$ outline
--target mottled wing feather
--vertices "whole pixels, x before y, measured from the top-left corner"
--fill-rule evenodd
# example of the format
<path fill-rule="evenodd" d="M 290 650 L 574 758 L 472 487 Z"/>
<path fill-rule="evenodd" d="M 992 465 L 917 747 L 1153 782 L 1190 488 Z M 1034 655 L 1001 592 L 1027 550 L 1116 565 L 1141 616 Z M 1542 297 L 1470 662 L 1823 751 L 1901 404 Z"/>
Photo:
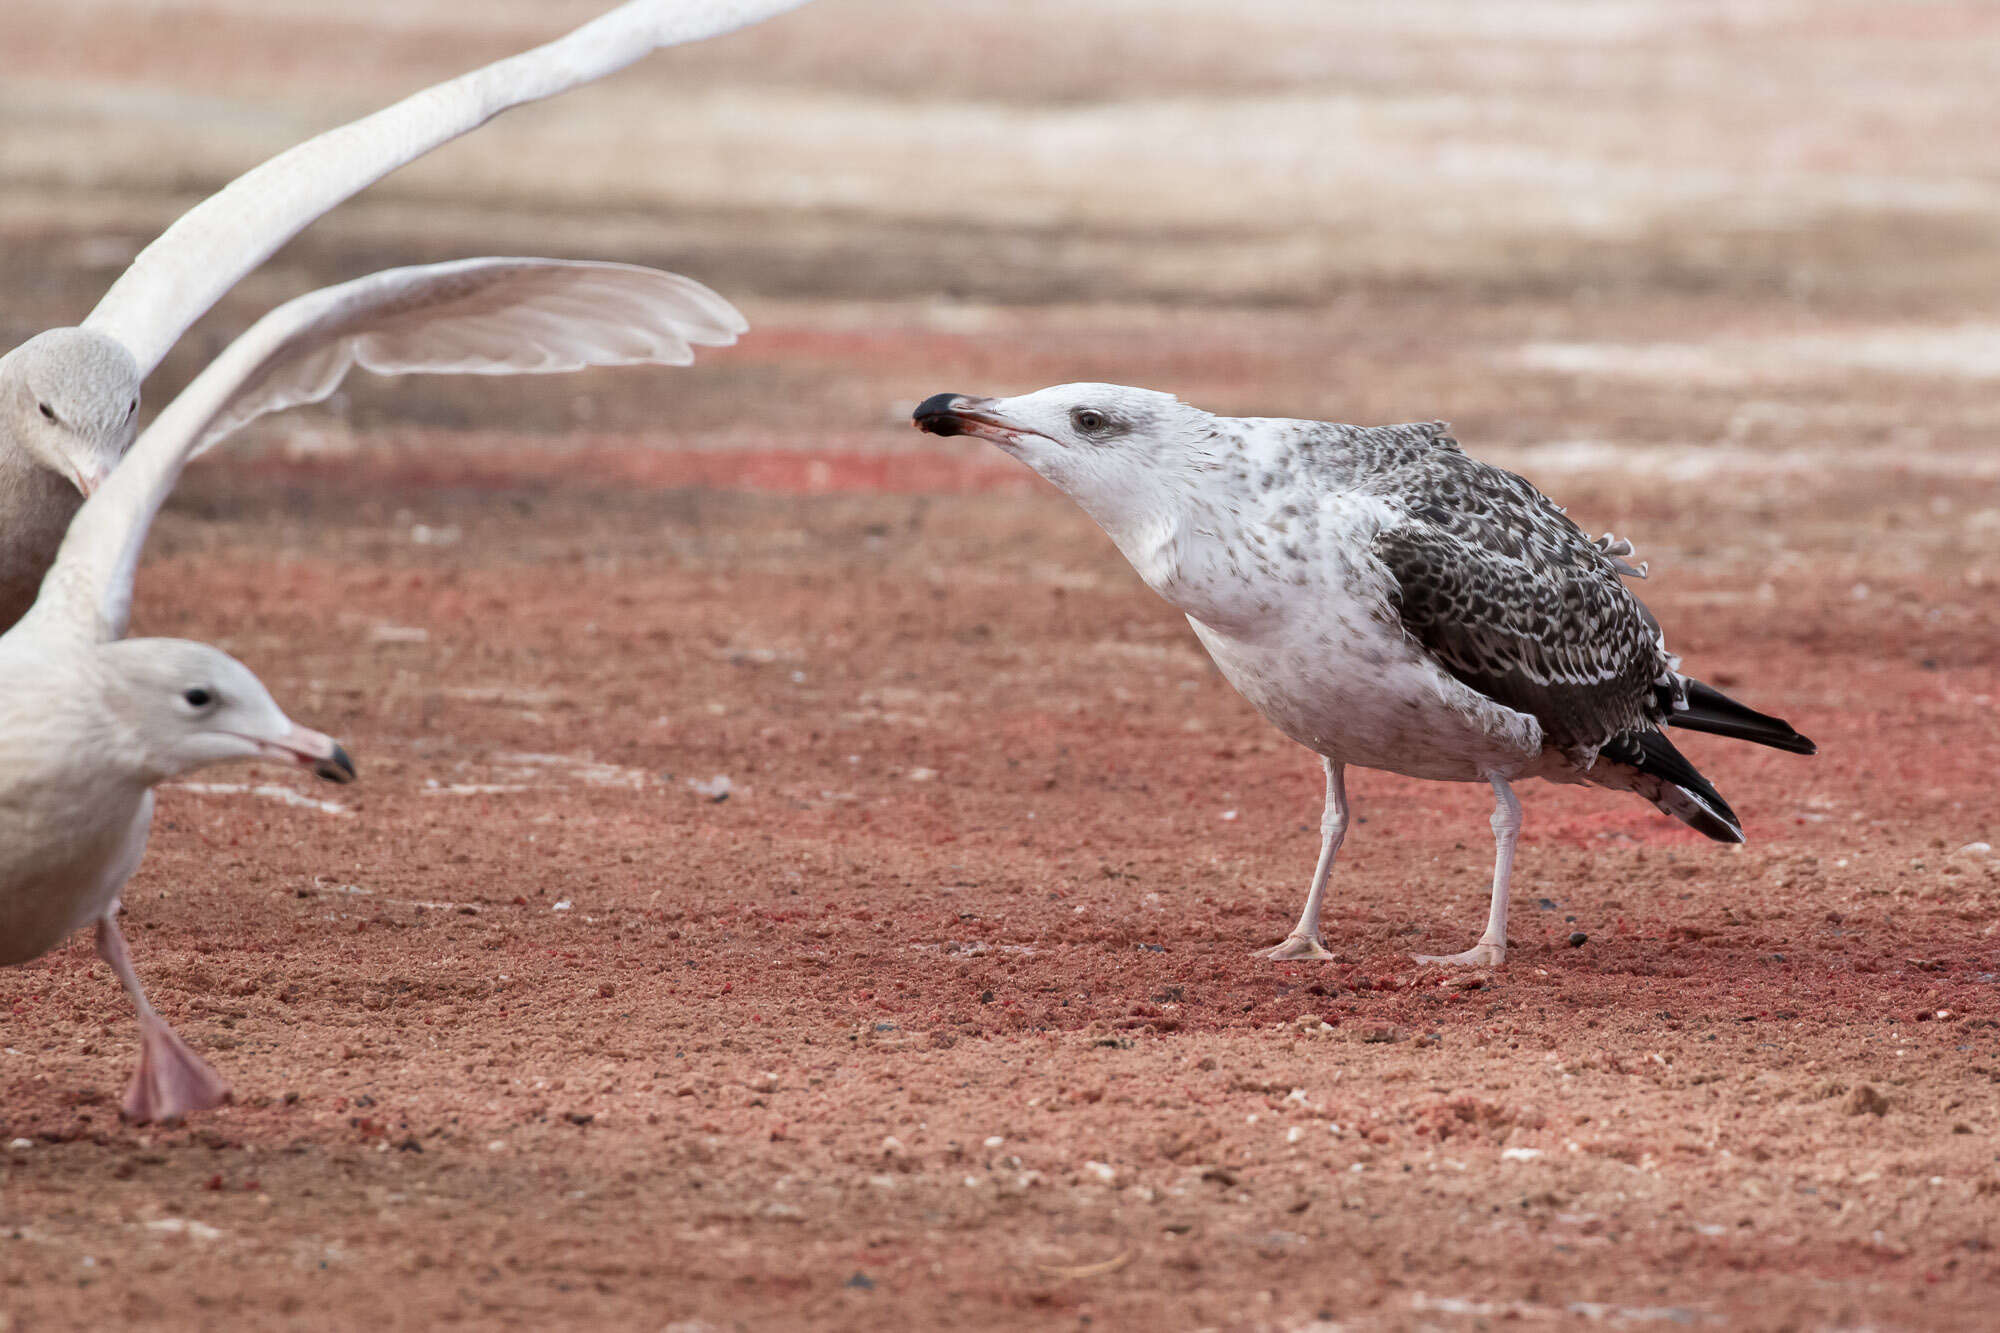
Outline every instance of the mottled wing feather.
<path fill-rule="evenodd" d="M 1673 661 L 1661 644 L 1658 623 L 1620 580 L 1619 564 L 1524 479 L 1451 450 L 1439 449 L 1369 479 L 1370 488 L 1392 499 L 1403 515 L 1379 531 L 1373 547 L 1392 577 L 1392 595 L 1406 632 L 1429 651 L 1451 675 L 1490 698 L 1536 718 L 1551 744 L 1584 758 L 1621 732 L 1657 725 L 1672 701 Z"/>

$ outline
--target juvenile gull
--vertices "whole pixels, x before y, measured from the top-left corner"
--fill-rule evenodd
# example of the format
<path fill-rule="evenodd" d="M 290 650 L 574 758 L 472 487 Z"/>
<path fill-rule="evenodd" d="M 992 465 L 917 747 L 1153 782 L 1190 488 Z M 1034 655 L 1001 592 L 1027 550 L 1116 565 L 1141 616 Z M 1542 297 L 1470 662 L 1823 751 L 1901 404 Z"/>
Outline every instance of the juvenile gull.
<path fill-rule="evenodd" d="M 1487 927 L 1471 950 L 1419 962 L 1493 966 L 1504 961 L 1509 884 L 1522 810 L 1510 784 L 1533 777 L 1634 792 L 1716 841 L 1744 841 L 1737 816 L 1663 734 L 1669 724 L 1811 755 L 1815 746 L 1781 720 L 1758 713 L 1681 673 L 1656 620 L 1620 580 L 1644 571 L 1624 561 L 1632 547 L 1607 535 L 1594 542 L 1525 479 L 1467 456 L 1441 423 L 1362 427 L 1303 420 L 1215 417 L 1163 393 L 1106 384 L 1069 384 L 1003 400 L 937 394 L 917 407 L 915 425 L 936 434 L 990 439 L 1065 491 L 1105 530 L 1149 587 L 1183 612 L 1225 677 L 1282 732 L 1322 756 L 1327 781 L 1321 850 L 1302 916 L 1287 938 L 1265 955 L 1275 959 L 1327 958 L 1319 921 L 1329 874 L 1349 821 L 1343 769 L 1350 763 L 1428 779 L 1489 782 L 1495 791 L 1495 866 Z"/>
<path fill-rule="evenodd" d="M 134 1120 L 160 1119 L 215 1105 L 228 1086 L 178 1038 L 147 1002 L 117 925 L 118 895 L 144 853 L 156 784 L 202 767 L 242 758 L 295 762 L 332 781 L 352 781 L 354 766 L 331 738 L 291 724 L 248 668 L 213 647 L 179 640 L 124 638 L 138 557 L 150 522 L 187 460 L 246 419 L 288 404 L 325 398 L 354 364 L 381 371 L 512 373 L 689 359 L 689 341 L 727 342 L 741 320 L 716 294 L 682 277 L 624 265 L 489 258 L 385 272 L 303 296 L 276 308 L 229 346 L 145 431 L 124 461 L 78 511 L 33 607 L 0 640 L 0 855 L 0 966 L 32 960 L 94 922 L 98 948 L 137 1006 L 141 1031 L 140 1061 L 122 1106 Z"/>
<path fill-rule="evenodd" d="M 137 424 L 140 386 L 186 329 L 241 279 L 311 222 L 371 183 L 514 106 L 547 98 L 621 69 L 654 49 L 716 36 L 796 7 L 805 0 L 633 0 L 555 41 L 429 88 L 356 122 L 319 135 L 255 168 L 183 216 L 137 256 L 80 327 L 45 331 L 0 358 L 0 629 L 15 622 L 31 603 L 72 515 L 130 446 Z"/>

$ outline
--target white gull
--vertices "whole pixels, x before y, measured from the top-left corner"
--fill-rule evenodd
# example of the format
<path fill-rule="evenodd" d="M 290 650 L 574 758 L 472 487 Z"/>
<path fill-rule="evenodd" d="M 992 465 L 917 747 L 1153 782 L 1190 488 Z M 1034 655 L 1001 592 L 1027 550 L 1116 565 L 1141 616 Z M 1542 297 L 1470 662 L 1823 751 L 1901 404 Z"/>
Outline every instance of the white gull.
<path fill-rule="evenodd" d="M 625 265 L 515 259 L 482 259 L 384 272 L 297 298 L 273 310 L 233 343 L 163 411 L 73 520 L 34 605 L 0 640 L 0 810 L 0 966 L 32 960 L 94 922 L 98 949 L 133 999 L 141 1026 L 140 1060 L 122 1107 L 135 1120 L 161 1119 L 214 1105 L 227 1094 L 227 1085 L 178 1038 L 148 1003 L 116 923 L 119 893 L 142 857 L 159 782 L 230 760 L 276 759 L 345 783 L 355 775 L 346 753 L 328 737 L 292 724 L 247 667 L 213 647 L 181 640 L 125 638 L 135 573 L 149 524 L 189 458 L 248 418 L 293 403 L 325 398 L 355 364 L 383 372 L 549 372 L 594 365 L 686 362 L 692 342 L 729 343 L 741 327 L 740 316 L 715 294 L 683 277 Z"/>
<path fill-rule="evenodd" d="M 1742 842 L 1741 825 L 1724 800 L 1664 736 L 1668 724 L 1811 754 L 1815 747 L 1783 721 L 1752 711 L 1680 672 L 1657 622 L 1621 580 L 1645 571 L 1624 561 L 1632 547 L 1607 535 L 1594 541 L 1525 479 L 1466 456 L 1440 423 L 1363 427 L 1304 420 L 1216 417 L 1162 393 L 1107 384 L 1069 384 L 1003 400 L 936 394 L 915 411 L 920 429 L 989 439 L 1064 490 L 1105 530 L 1149 587 L 1182 611 L 1226 678 L 1282 732 L 1322 756 L 1327 781 L 1320 854 L 1301 919 L 1269 958 L 1328 958 L 1320 928 L 1322 898 L 1349 819 L 1343 769 L 1348 763 L 1423 778 L 1491 783 L 1496 863 L 1486 928 L 1471 950 L 1418 961 L 1491 967 L 1504 961 L 1510 877 L 1522 810 L 1510 784 L 1531 777 L 1635 792 L 1716 841 Z"/>
<path fill-rule="evenodd" d="M 142 383 L 187 328 L 240 280 L 311 222 L 376 180 L 518 104 L 544 99 L 617 71 L 657 48 L 714 37 L 796 7 L 805 0 L 634 0 L 554 41 L 432 87 L 358 121 L 321 134 L 253 169 L 181 217 L 139 255 L 79 327 L 46 330 L 0 358 L 0 629 L 15 622 L 28 607 L 81 500 L 108 475 L 134 438 Z"/>

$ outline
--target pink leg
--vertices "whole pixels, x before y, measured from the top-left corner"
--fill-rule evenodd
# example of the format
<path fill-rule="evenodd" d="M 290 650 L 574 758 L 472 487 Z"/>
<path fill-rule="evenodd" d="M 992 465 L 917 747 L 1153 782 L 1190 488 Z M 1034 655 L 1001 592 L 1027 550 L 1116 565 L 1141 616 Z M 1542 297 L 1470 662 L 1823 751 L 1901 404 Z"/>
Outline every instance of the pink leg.
<path fill-rule="evenodd" d="M 179 1038 L 151 1006 L 129 958 L 123 937 L 115 922 L 116 902 L 97 923 L 96 942 L 98 955 L 112 968 L 136 1006 L 142 1040 L 138 1066 L 122 1104 L 127 1118 L 140 1122 L 168 1119 L 219 1105 L 230 1097 L 229 1085 Z"/>
<path fill-rule="evenodd" d="M 1284 941 L 1272 949 L 1260 951 L 1258 956 L 1273 960 L 1321 960 L 1335 957 L 1324 946 L 1320 922 L 1323 901 L 1335 857 L 1342 843 L 1348 823 L 1348 803 L 1344 785 L 1344 766 L 1323 758 L 1326 780 L 1326 795 L 1322 818 L 1322 845 L 1306 903 L 1298 923 Z"/>
<path fill-rule="evenodd" d="M 1512 867 L 1518 835 L 1522 824 L 1522 807 L 1504 778 L 1492 777 L 1490 781 L 1496 793 L 1496 806 L 1491 821 L 1496 847 L 1495 869 L 1486 929 L 1473 948 L 1457 955 L 1445 956 L 1415 955 L 1418 964 L 1438 964 L 1450 966 L 1497 967 L 1504 963 Z"/>

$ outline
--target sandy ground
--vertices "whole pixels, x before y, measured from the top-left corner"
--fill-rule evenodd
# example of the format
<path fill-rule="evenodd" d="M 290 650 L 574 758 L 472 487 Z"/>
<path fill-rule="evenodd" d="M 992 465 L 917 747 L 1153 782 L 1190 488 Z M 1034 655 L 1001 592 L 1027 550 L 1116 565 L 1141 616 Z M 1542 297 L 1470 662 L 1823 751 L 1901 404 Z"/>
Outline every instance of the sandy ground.
<path fill-rule="evenodd" d="M 0 976 L 0 1327 L 1095 1327 L 1303 1329 L 1534 1327 L 1981 1328 L 2000 1272 L 2000 861 L 1990 775 L 2000 766 L 2000 418 L 1990 74 L 2000 20 L 1987 6 L 1611 4 L 1175 5 L 826 4 L 500 123 L 315 227 L 199 327 L 147 391 L 154 405 L 271 299 L 384 264 L 503 248 L 673 263 L 738 297 L 756 332 L 690 370 L 531 382 L 360 384 L 195 469 L 153 535 L 136 628 L 217 641 L 251 663 L 293 715 L 348 742 L 364 782 L 338 790 L 265 769 L 217 770 L 163 789 L 151 853 L 126 895 L 135 958 L 162 1011 L 235 1082 L 237 1103 L 179 1126 L 124 1126 L 115 1105 L 136 1046 L 128 1007 L 83 941 Z M 1813 761 L 1696 737 L 1685 746 L 1748 822 L 1748 848 L 1716 848 L 1627 797 L 1531 789 L 1507 968 L 1472 980 L 1416 969 L 1407 956 L 1469 945 L 1483 914 L 1490 842 L 1479 790 L 1361 773 L 1322 966 L 1254 960 L 1294 918 L 1316 850 L 1317 766 L 1258 720 L 1080 512 L 999 456 L 908 432 L 907 406 L 940 388 L 999 393 L 1077 377 L 1150 383 L 1219 409 L 1374 421 L 1438 417 L 1654 562 L 1644 593 L 1692 669 L 1817 738 Z M 16 3 L 0 19 L 0 270 L 5 341 L 78 316 L 151 229 L 268 150 L 596 7 L 496 4 L 475 31 L 441 5 Z"/>

